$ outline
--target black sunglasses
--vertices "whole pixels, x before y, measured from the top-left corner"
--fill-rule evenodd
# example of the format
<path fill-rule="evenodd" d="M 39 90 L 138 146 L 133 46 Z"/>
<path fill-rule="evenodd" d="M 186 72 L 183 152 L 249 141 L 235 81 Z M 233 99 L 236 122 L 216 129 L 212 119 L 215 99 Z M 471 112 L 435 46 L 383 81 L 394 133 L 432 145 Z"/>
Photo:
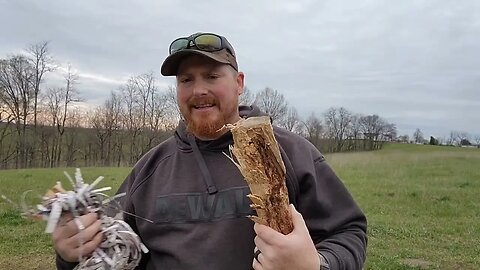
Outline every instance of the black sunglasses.
<path fill-rule="evenodd" d="M 211 52 L 219 51 L 225 49 L 234 57 L 234 50 L 225 38 L 216 34 L 210 33 L 202 33 L 200 34 L 196 34 L 189 37 L 182 37 L 177 39 L 172 42 L 169 48 L 169 53 L 172 54 L 181 50 L 195 48 L 202 51 Z"/>

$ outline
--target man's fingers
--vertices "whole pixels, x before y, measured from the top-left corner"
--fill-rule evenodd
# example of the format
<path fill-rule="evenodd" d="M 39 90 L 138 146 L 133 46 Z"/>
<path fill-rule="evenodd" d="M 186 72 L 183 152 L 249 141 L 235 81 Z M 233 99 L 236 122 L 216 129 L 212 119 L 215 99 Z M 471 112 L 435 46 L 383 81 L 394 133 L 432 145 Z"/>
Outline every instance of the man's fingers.
<path fill-rule="evenodd" d="M 253 261 L 252 266 L 254 270 L 262 270 L 264 269 L 261 264 L 260 262 L 255 259 L 253 259 Z"/>
<path fill-rule="evenodd" d="M 92 224 L 98 220 L 98 215 L 95 213 L 90 213 L 79 217 L 75 219 L 75 218 L 68 222 L 66 225 L 70 231 L 75 232 L 74 234 L 78 233 L 82 228 L 79 228 L 79 226 L 85 228 L 89 227 Z"/>
<path fill-rule="evenodd" d="M 256 236 L 254 239 L 254 242 L 256 246 L 256 248 L 260 250 L 261 251 L 267 251 L 267 253 L 270 248 L 269 245 L 264 242 L 266 241 L 263 241 L 260 237 Z"/>
<path fill-rule="evenodd" d="M 79 217 L 80 222 L 82 223 L 84 227 L 87 227 L 94 223 L 98 220 L 98 214 L 96 213 L 89 213 L 85 215 Z"/>
<path fill-rule="evenodd" d="M 80 231 L 72 237 L 67 240 L 71 242 L 72 246 L 77 247 L 79 247 L 92 240 L 97 234 L 101 229 L 101 221 L 96 219 L 95 223 L 91 224 L 87 227 L 84 229 Z"/>
<path fill-rule="evenodd" d="M 262 239 L 266 244 L 271 245 L 275 245 L 279 244 L 283 242 L 282 240 L 285 236 L 282 234 L 278 232 L 267 226 L 256 223 L 255 222 L 254 229 L 258 237 Z"/>
<path fill-rule="evenodd" d="M 103 234 L 101 233 L 97 233 L 91 240 L 78 247 L 77 250 L 82 253 L 81 254 L 82 257 L 85 256 L 89 255 L 99 246 L 103 239 Z"/>
<path fill-rule="evenodd" d="M 96 222 L 78 233 L 74 236 L 66 240 L 68 243 L 66 245 L 73 248 L 68 253 L 68 257 L 72 260 L 79 260 L 75 257 L 81 257 L 89 255 L 99 246 L 103 239 L 103 234 L 100 230 L 101 228 L 101 224 L 100 219 Z M 75 253 L 77 255 L 71 255 Z"/>
<path fill-rule="evenodd" d="M 98 220 L 98 215 L 95 213 L 91 213 L 84 215 L 77 218 L 76 220 L 73 218 L 64 224 L 59 224 L 53 235 L 55 240 L 55 234 L 60 234 L 60 237 L 65 238 L 69 238 L 75 236 L 80 230 L 79 225 L 84 228 L 86 228 Z M 66 219 L 68 218 L 68 214 L 65 218 Z"/>
<path fill-rule="evenodd" d="M 101 228 L 101 224 L 96 213 L 91 213 L 75 218 L 74 218 L 69 214 L 62 215 L 61 219 L 57 226 L 52 234 L 52 238 L 55 250 L 64 260 L 72 262 L 78 261 L 79 257 L 87 255 L 93 252 L 97 246 L 101 243 L 103 236 L 100 232 Z"/>

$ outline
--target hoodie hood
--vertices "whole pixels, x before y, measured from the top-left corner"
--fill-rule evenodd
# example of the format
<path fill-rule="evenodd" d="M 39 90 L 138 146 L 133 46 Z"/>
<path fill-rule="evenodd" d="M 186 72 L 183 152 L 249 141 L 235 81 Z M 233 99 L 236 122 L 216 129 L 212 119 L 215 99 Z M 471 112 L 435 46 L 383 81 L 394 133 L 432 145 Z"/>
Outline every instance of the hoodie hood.
<path fill-rule="evenodd" d="M 222 151 L 226 148 L 233 143 L 233 140 L 231 132 L 227 132 L 219 138 L 215 140 L 207 141 L 203 141 L 196 138 L 196 141 L 200 150 L 213 151 Z M 184 120 L 180 120 L 174 135 L 177 143 L 178 148 L 182 151 L 187 152 L 192 152 L 192 147 L 189 142 L 188 136 L 193 136 L 191 133 L 187 132 L 186 127 Z M 259 108 L 253 105 L 249 106 L 245 106 L 241 105 L 243 106 L 239 106 L 239 113 L 241 118 L 247 118 L 257 116 L 267 116 L 267 113 L 261 112 Z"/>

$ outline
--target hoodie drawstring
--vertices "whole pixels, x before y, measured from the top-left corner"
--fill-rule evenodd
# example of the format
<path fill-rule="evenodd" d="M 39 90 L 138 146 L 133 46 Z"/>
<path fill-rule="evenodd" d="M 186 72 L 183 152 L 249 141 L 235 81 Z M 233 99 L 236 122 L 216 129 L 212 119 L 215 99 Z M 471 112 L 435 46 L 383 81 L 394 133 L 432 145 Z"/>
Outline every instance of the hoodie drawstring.
<path fill-rule="evenodd" d="M 211 195 L 217 193 L 218 191 L 214 183 L 212 178 L 205 161 L 199 149 L 194 136 L 190 134 L 186 136 L 188 137 L 188 139 L 193 151 L 196 160 L 199 166 L 204 180 L 207 186 L 207 193 Z"/>

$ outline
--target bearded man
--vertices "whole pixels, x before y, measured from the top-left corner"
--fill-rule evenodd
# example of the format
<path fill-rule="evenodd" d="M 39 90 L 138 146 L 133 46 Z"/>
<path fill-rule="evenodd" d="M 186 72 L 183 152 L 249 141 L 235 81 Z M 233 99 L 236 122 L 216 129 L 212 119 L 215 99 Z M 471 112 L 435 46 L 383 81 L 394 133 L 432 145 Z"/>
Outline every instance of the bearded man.
<path fill-rule="evenodd" d="M 235 123 L 242 118 L 265 115 L 255 106 L 239 106 L 239 97 L 243 92 L 245 75 L 239 71 L 235 51 L 225 37 L 212 33 L 198 33 L 176 39 L 171 43 L 168 56 L 161 67 L 161 73 L 165 76 L 176 76 L 178 106 L 183 117 L 173 136 L 151 150 L 139 160 L 118 191 L 127 193 L 122 203 L 125 211 L 136 215 L 124 215 L 124 219 L 140 237 L 151 252 L 143 255 L 140 265 L 135 269 L 187 269 L 274 270 L 362 269 L 366 257 L 367 227 L 366 218 L 342 183 L 327 164 L 322 154 L 307 140 L 282 128 L 274 127 L 274 132 L 290 171 L 286 180 L 292 205 L 290 209 L 294 227 L 290 234 L 284 235 L 266 226 L 254 223 L 246 217 L 254 214 L 249 206 L 251 201 L 245 196 L 251 192 L 238 169 L 224 154 L 233 143 L 232 133 L 222 126 Z M 70 221 L 57 228 L 53 234 L 54 247 L 57 253 L 57 265 L 59 269 L 72 269 L 79 257 L 90 254 L 102 241 L 98 217 L 93 213 L 79 218 L 84 226 L 81 237 L 89 241 L 79 245 L 80 234 L 75 222 Z"/>

